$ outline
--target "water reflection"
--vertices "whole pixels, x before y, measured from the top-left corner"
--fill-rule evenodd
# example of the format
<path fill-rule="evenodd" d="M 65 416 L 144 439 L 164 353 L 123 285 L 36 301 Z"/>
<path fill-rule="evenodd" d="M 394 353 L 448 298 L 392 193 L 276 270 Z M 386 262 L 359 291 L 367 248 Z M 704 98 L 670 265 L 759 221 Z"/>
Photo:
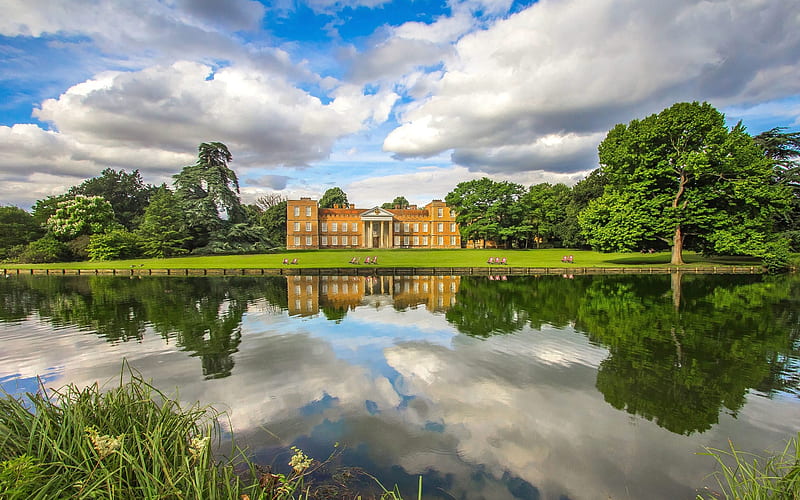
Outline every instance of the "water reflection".
<path fill-rule="evenodd" d="M 241 437 L 268 462 L 287 444 L 298 444 L 319 456 L 326 456 L 335 440 L 348 444 L 347 462 L 377 472 L 389 483 L 406 481 L 413 492 L 416 474 L 425 473 L 425 484 L 462 498 L 576 498 L 613 497 L 690 498 L 710 468 L 704 458 L 695 456 L 701 445 L 724 446 L 728 437 L 753 452 L 776 446 L 796 428 L 800 340 L 800 276 L 617 276 L 536 277 L 510 276 L 504 279 L 449 276 L 358 277 L 354 276 L 225 277 L 207 278 L 149 277 L 131 280 L 114 277 L 16 277 L 0 282 L 0 385 L 42 373 L 56 384 L 113 378 L 123 356 L 163 388 L 180 387 L 181 398 L 223 405 Z M 262 426 L 281 438 L 277 442 Z"/>

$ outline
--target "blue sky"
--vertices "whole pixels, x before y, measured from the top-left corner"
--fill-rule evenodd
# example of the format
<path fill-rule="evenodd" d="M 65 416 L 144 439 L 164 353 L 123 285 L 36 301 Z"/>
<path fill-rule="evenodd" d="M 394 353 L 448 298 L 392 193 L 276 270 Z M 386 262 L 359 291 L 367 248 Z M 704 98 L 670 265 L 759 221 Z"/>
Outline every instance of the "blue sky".
<path fill-rule="evenodd" d="M 60 193 L 107 168 L 139 170 L 147 183 L 171 182 L 171 176 L 193 162 L 200 142 L 223 141 L 232 151 L 245 202 L 273 192 L 289 198 L 320 195 L 331 186 L 342 186 L 352 203 L 367 208 L 402 195 L 417 204 L 444 197 L 459 182 L 484 176 L 528 185 L 543 182 L 576 182 L 597 166 L 596 147 L 613 125 L 652 114 L 678 101 L 706 100 L 725 113 L 730 125 L 741 119 L 752 134 L 777 126 L 800 128 L 800 17 L 792 0 L 635 0 L 413 0 L 279 0 L 271 3 L 248 0 L 6 0 L 0 27 L 0 203 L 29 207 L 37 199 Z"/>

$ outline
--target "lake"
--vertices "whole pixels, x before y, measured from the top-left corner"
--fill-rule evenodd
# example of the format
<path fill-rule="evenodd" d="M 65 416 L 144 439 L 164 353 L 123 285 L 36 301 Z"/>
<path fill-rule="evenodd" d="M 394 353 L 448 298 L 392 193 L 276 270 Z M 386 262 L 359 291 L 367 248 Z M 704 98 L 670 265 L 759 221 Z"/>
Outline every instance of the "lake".
<path fill-rule="evenodd" d="M 357 276 L 211 277 L 14 276 L 0 281 L 0 386 L 12 395 L 36 390 L 38 378 L 51 388 L 67 384 L 118 383 L 123 359 L 161 389 L 187 403 L 199 401 L 227 411 L 239 445 L 246 445 L 261 463 L 285 464 L 295 444 L 322 460 L 341 442 L 339 461 L 347 467 L 363 467 L 388 485 L 399 484 L 407 499 L 415 498 L 417 476 L 422 475 L 426 498 L 503 499 L 692 499 L 699 488 L 713 485 L 714 459 L 700 454 L 706 447 L 725 448 L 730 438 L 739 449 L 751 451 L 780 450 L 800 426 L 800 276 L 670 275 L 539 276 Z"/>

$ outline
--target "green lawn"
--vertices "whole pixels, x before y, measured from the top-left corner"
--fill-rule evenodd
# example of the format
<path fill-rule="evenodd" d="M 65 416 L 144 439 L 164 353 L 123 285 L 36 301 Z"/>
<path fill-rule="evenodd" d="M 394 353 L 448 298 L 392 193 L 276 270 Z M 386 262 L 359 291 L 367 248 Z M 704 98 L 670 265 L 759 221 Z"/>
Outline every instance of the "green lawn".
<path fill-rule="evenodd" d="M 1 268 L 72 269 L 124 269 L 134 267 L 158 269 L 195 269 L 270 268 L 293 267 L 309 268 L 364 267 L 364 257 L 378 257 L 377 267 L 486 267 L 489 257 L 506 257 L 508 267 L 669 267 L 670 254 L 666 252 L 651 254 L 629 253 L 601 253 L 592 251 L 559 249 L 513 250 L 494 249 L 490 250 L 457 249 L 453 250 L 377 250 L 331 250 L 289 251 L 281 253 L 252 255 L 183 257 L 167 259 L 147 259 L 39 264 L 0 264 Z M 684 252 L 684 259 L 688 266 L 739 265 L 748 266 L 761 264 L 759 259 L 744 257 L 719 257 L 707 258 L 692 252 Z M 298 265 L 283 266 L 282 260 L 298 258 Z M 564 264 L 560 261 L 564 255 L 573 255 L 573 264 Z M 359 267 L 348 262 L 355 255 L 362 263 Z"/>

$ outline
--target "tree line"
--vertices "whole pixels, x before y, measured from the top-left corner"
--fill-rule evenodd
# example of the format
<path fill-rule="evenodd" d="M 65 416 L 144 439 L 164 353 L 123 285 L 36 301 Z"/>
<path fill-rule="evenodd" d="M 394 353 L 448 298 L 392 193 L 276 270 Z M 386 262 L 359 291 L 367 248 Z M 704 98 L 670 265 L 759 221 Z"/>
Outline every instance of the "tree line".
<path fill-rule="evenodd" d="M 190 254 L 230 254 L 263 252 L 285 245 L 286 201 L 278 196 L 261 197 L 251 206 L 241 202 L 237 175 L 229 166 L 232 156 L 227 147 L 220 142 L 200 143 L 197 161 L 174 175 L 173 187 L 144 184 L 138 169 L 130 173 L 107 168 L 99 176 L 72 187 L 65 193 L 39 200 L 34 204 L 30 213 L 15 206 L 0 207 L 0 259 L 14 262 L 33 263 L 79 260 L 105 260 L 144 257 L 162 258 Z"/>
<path fill-rule="evenodd" d="M 785 266 L 791 251 L 800 252 L 800 133 L 777 127 L 752 137 L 740 123 L 729 129 L 722 114 L 707 103 L 677 103 L 659 113 L 613 127 L 598 147 L 600 167 L 573 186 L 543 183 L 530 186 L 484 178 L 459 183 L 444 199 L 456 213 L 462 240 L 522 249 L 550 246 L 608 251 L 672 250 L 672 264 L 683 264 L 682 252 L 685 248 L 711 254 L 760 256 L 770 268 Z M 241 203 L 237 175 L 229 166 L 233 156 L 223 143 L 212 142 L 199 145 L 197 161 L 174 175 L 172 187 L 143 184 L 138 169 L 130 173 L 109 169 L 60 195 L 36 201 L 31 213 L 14 206 L 0 207 L 0 259 L 19 262 L 47 262 L 88 259 L 99 260 L 141 257 L 167 257 L 188 254 L 260 253 L 286 245 L 286 199 L 278 194 L 266 196 L 249 205 Z M 338 186 L 325 191 L 319 202 L 320 208 L 347 205 L 347 195 Z M 406 208 L 411 205 L 403 195 L 381 206 Z"/>
<path fill-rule="evenodd" d="M 800 252 L 800 132 L 788 132 L 783 128 L 775 128 L 751 137 L 740 123 L 729 129 L 725 126 L 724 115 L 707 103 L 677 103 L 657 114 L 615 126 L 598 147 L 600 167 L 574 186 L 539 184 L 527 187 L 511 182 L 499 182 L 484 178 L 460 183 L 445 199 L 456 212 L 463 239 L 494 243 L 509 248 L 529 248 L 541 245 L 590 248 L 605 251 L 672 250 L 672 264 L 683 264 L 682 251 L 687 248 L 707 254 L 748 255 L 762 257 L 769 266 L 779 267 L 787 263 L 790 251 Z"/>

